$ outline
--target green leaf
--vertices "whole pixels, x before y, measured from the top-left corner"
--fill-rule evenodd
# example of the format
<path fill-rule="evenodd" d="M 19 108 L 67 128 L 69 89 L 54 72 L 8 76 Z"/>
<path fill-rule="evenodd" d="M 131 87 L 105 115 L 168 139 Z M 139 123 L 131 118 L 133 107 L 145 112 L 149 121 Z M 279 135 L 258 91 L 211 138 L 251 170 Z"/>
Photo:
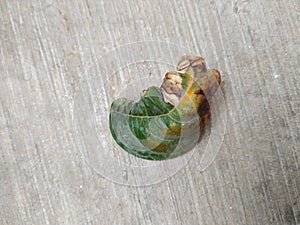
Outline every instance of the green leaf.
<path fill-rule="evenodd" d="M 178 64 L 178 72 L 170 72 L 166 74 L 161 88 L 153 86 L 142 92 L 140 100 L 137 102 L 123 98 L 115 100 L 111 105 L 110 114 L 110 131 L 117 144 L 129 153 L 141 158 L 152 160 L 162 160 L 176 157 L 192 149 L 200 139 L 205 125 L 210 117 L 210 109 L 208 101 L 215 93 L 221 81 L 220 73 L 216 70 L 206 70 L 205 59 L 195 56 L 183 56 Z"/>
<path fill-rule="evenodd" d="M 158 87 L 150 87 L 141 94 L 141 99 L 135 103 L 133 101 L 125 99 L 117 99 L 112 103 L 110 113 L 110 128 L 112 135 L 117 143 L 126 151 L 138 157 L 153 160 L 161 160 L 178 156 L 194 147 L 198 140 L 199 134 L 199 117 L 196 108 L 193 104 L 192 99 L 187 99 L 190 101 L 188 105 L 180 104 L 176 107 L 168 103 L 164 102 L 162 94 Z M 198 129 L 195 132 L 194 128 Z"/>

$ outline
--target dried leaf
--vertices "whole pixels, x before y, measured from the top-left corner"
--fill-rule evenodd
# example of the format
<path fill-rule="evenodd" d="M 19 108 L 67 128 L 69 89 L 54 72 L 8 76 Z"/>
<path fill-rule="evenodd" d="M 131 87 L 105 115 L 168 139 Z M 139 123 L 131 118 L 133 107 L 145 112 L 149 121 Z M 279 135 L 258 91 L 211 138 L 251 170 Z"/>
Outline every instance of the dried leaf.
<path fill-rule="evenodd" d="M 204 59 L 196 56 L 183 56 L 178 64 L 177 71 L 167 73 L 160 88 L 152 86 L 143 92 L 139 101 L 137 102 L 123 98 L 115 100 L 111 105 L 110 114 L 110 129 L 111 133 L 118 145 L 131 154 L 141 158 L 152 160 L 162 160 L 175 157 L 181 155 L 190 150 L 197 144 L 203 132 L 204 127 L 210 116 L 210 107 L 208 101 L 215 93 L 220 83 L 220 73 L 216 70 L 207 70 Z"/>

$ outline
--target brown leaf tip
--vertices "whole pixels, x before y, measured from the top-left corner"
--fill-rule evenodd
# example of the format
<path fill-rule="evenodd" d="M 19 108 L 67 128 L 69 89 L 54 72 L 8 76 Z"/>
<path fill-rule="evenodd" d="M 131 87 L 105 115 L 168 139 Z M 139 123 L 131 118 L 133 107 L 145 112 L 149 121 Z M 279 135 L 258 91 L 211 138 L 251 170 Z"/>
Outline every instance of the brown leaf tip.
<path fill-rule="evenodd" d="M 207 71 L 205 59 L 201 57 L 197 56 L 194 56 L 186 55 L 182 57 L 181 58 L 179 62 L 178 61 L 177 70 L 181 73 L 186 73 L 191 69 L 196 71 L 192 74 L 198 74 L 202 72 L 206 72 Z"/>
<path fill-rule="evenodd" d="M 169 72 L 167 73 L 166 74 L 164 80 L 161 86 L 161 90 L 164 98 L 164 101 L 171 104 L 175 106 L 176 105 L 178 104 L 181 96 L 182 88 L 182 78 L 179 72 Z"/>

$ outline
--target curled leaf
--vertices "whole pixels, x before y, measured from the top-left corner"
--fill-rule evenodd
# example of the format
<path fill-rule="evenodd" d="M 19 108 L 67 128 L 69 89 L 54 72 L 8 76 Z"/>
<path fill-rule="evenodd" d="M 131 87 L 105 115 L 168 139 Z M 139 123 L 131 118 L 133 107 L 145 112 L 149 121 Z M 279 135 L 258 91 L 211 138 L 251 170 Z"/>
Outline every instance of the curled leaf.
<path fill-rule="evenodd" d="M 204 127 L 210 116 L 210 108 L 209 101 L 216 91 L 221 81 L 220 74 L 217 70 L 207 70 L 205 62 L 203 58 L 195 56 L 183 56 L 178 64 L 177 71 L 167 73 L 160 88 L 153 86 L 142 92 L 140 100 L 137 102 L 123 98 L 115 100 L 111 105 L 110 114 L 110 131 L 117 144 L 129 153 L 141 158 L 152 160 L 162 160 L 175 157 L 181 155 L 195 147 L 200 138 L 203 133 Z"/>

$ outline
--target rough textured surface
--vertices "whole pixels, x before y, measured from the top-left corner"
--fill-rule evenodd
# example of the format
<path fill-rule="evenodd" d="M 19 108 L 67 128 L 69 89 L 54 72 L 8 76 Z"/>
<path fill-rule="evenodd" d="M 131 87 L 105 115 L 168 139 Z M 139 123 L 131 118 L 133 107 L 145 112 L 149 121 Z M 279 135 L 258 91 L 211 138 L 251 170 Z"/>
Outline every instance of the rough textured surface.
<path fill-rule="evenodd" d="M 0 159 L 0 224 L 203 224 L 300 224 L 300 76 L 299 72 L 300 58 L 300 4 L 299 0 L 233 1 L 172 1 L 101 1 L 91 0 L 69 1 L 22 1 L 0 0 L 0 7 Z M 95 119 L 87 120 L 87 124 L 102 116 L 109 105 L 99 105 L 99 101 L 105 97 L 105 93 L 117 84 L 126 85 L 128 81 L 136 79 L 136 70 L 144 74 L 162 77 L 167 69 L 162 65 L 147 63 L 138 68 L 128 66 L 124 73 L 114 71 L 133 55 L 124 52 L 111 62 L 103 63 L 101 57 L 116 48 L 134 42 L 140 42 L 142 47 L 137 50 L 142 62 L 145 53 L 159 60 L 161 56 L 160 48 L 143 48 L 145 39 L 173 43 L 188 49 L 188 53 L 205 57 L 209 68 L 218 68 L 223 76 L 223 86 L 225 105 L 223 113 L 227 115 L 227 129 L 219 153 L 210 167 L 203 172 L 197 171 L 198 155 L 194 157 L 175 175 L 157 184 L 139 187 L 121 185 L 101 176 L 86 163 L 81 150 L 85 148 L 81 138 L 93 144 L 95 134 L 83 128 L 81 133 L 74 125 L 90 110 L 81 102 L 86 101 L 95 111 Z M 176 63 L 182 54 L 174 51 L 170 56 L 170 62 Z M 100 136 L 109 139 L 110 135 L 108 130 Z M 86 93 L 84 87 L 89 87 L 96 93 Z M 76 117 L 77 108 L 82 105 L 82 110 Z"/>

